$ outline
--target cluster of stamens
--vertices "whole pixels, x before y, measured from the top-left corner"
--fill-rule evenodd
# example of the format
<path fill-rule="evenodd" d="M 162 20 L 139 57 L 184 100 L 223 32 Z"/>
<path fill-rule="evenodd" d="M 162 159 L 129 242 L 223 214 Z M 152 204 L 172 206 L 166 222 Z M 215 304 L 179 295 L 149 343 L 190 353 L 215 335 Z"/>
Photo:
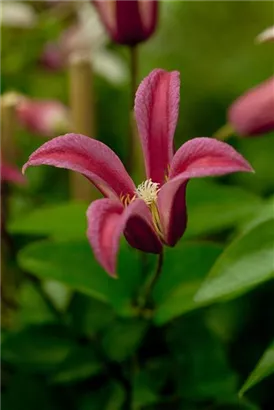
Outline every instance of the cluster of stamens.
<path fill-rule="evenodd" d="M 137 198 L 142 199 L 148 206 L 150 210 L 152 215 L 152 219 L 154 227 L 159 237 L 161 238 L 163 237 L 159 213 L 156 202 L 158 193 L 160 192 L 159 183 L 152 182 L 152 180 L 148 179 L 140 184 L 136 189 L 134 197 L 129 195 L 130 194 L 120 196 L 120 200 L 125 207 L 129 205 L 131 202 Z"/>
<path fill-rule="evenodd" d="M 138 198 L 142 199 L 147 205 L 151 205 L 152 203 L 156 201 L 159 190 L 160 191 L 159 187 L 159 183 L 152 182 L 152 181 L 153 180 L 149 179 L 139 184 L 135 192 Z"/>

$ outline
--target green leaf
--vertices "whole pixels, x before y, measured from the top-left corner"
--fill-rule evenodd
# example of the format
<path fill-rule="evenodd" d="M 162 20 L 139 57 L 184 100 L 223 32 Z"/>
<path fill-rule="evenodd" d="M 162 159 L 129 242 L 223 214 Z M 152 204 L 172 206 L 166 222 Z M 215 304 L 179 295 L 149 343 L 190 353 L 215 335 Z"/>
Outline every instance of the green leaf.
<path fill-rule="evenodd" d="M 195 297 L 196 303 L 206 303 L 216 301 L 222 299 L 235 297 L 268 280 L 274 278 L 274 220 L 270 220 L 262 223 L 256 226 L 245 234 L 239 237 L 230 244 L 214 265 L 211 270 L 208 277 L 203 284 Z"/>
<path fill-rule="evenodd" d="M 253 216 L 260 207 L 261 199 L 255 195 L 236 187 L 230 186 L 225 186 L 208 181 L 200 180 L 191 180 L 187 189 L 188 225 L 185 235 L 186 238 L 209 233 L 215 233 L 235 226 Z"/>
<path fill-rule="evenodd" d="M 222 342 L 205 326 L 203 317 L 198 311 L 192 314 L 178 319 L 173 322 L 167 331 L 167 340 L 171 354 L 171 358 L 173 366 L 172 371 L 174 380 L 178 387 L 178 391 L 182 398 L 198 400 L 213 400 L 211 399 L 226 401 L 237 397 L 237 375 L 230 367 L 225 348 Z"/>
<path fill-rule="evenodd" d="M 68 203 L 51 206 L 46 206 L 33 211 L 26 215 L 18 217 L 18 219 L 13 220 L 9 223 L 8 228 L 9 232 L 13 234 L 43 235 L 55 238 L 72 239 L 84 238 L 86 234 L 86 212 L 88 205 L 83 202 L 68 202 Z"/>
<path fill-rule="evenodd" d="M 265 352 L 259 361 L 257 365 L 248 378 L 245 382 L 240 391 L 239 394 L 241 396 L 248 390 L 257 384 L 265 378 L 269 376 L 274 373 L 274 341 Z"/>
<path fill-rule="evenodd" d="M 125 243 L 121 247 L 118 266 L 118 279 L 111 278 L 103 269 L 95 259 L 88 241 L 58 242 L 44 240 L 31 244 L 21 250 L 18 255 L 18 263 L 24 269 L 42 279 L 50 279 L 61 282 L 75 290 L 82 292 L 104 302 L 108 302 L 114 307 L 116 311 L 123 315 L 131 315 L 135 313 L 132 303 L 141 284 L 142 278 L 140 254 Z M 130 265 L 130 272 L 127 270 Z"/>
<path fill-rule="evenodd" d="M 75 294 L 69 308 L 68 313 L 70 314 L 72 327 L 81 335 L 89 336 L 90 337 L 95 335 L 99 332 L 101 332 L 106 328 L 111 325 L 115 317 L 115 313 L 110 305 L 83 294 Z"/>
<path fill-rule="evenodd" d="M 157 309 L 154 318 L 155 323 L 159 325 L 163 324 L 177 316 L 199 307 L 193 300 L 195 294 L 199 288 L 203 279 L 210 269 L 216 259 L 220 254 L 222 250 L 220 246 L 209 243 L 189 243 L 181 242 L 175 249 L 166 249 L 164 257 L 164 263 L 161 275 L 155 287 L 153 294 Z"/>
<path fill-rule="evenodd" d="M 83 410 L 122 410 L 125 399 L 125 392 L 122 386 L 116 382 L 109 382 L 111 383 L 101 386 L 97 386 L 96 390 L 90 392 L 84 396 L 80 396 L 80 402 L 76 409 Z"/>
<path fill-rule="evenodd" d="M 51 377 L 50 381 L 53 383 L 70 383 L 85 379 L 94 375 L 98 373 L 102 370 L 102 365 L 96 356 L 92 347 L 93 346 L 87 347 L 77 347 L 69 353 L 69 354 L 56 370 L 55 374 Z"/>
<path fill-rule="evenodd" d="M 107 355 L 111 360 L 120 362 L 124 360 L 135 352 L 142 340 L 145 334 L 147 327 L 147 322 L 140 320 L 131 321 L 133 320 L 124 320 L 113 324 L 105 334 L 102 341 L 104 349 Z"/>
<path fill-rule="evenodd" d="M 264 202 L 258 210 L 255 216 L 249 221 L 245 224 L 241 231 L 243 233 L 245 233 L 254 228 L 258 225 L 265 221 L 269 220 L 274 219 L 274 197 L 273 197 L 265 203 Z"/>
<path fill-rule="evenodd" d="M 55 322 L 56 318 L 33 283 L 25 281 L 20 288 L 19 293 L 19 304 L 20 308 L 15 313 L 15 319 L 16 327 L 20 328 L 21 327 L 27 324 L 40 324 L 48 322 Z"/>
<path fill-rule="evenodd" d="M 13 364 L 19 366 L 25 370 L 46 372 L 51 371 L 58 365 L 63 362 L 72 349 L 75 347 L 75 342 L 67 337 L 63 329 L 52 326 L 32 326 L 15 333 L 11 333 L 6 336 L 2 346 L 2 358 L 3 360 Z"/>

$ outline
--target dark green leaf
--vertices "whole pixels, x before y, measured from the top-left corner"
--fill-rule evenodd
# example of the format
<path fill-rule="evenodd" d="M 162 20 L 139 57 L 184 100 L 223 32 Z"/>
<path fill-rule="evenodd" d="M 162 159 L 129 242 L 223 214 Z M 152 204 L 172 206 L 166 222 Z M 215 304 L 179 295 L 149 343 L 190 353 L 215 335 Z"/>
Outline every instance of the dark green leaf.
<path fill-rule="evenodd" d="M 125 392 L 120 384 L 112 382 L 108 384 L 96 389 L 95 391 L 90 392 L 85 396 L 81 398 L 78 408 L 80 410 L 122 410 L 122 406 L 124 402 L 125 398 Z"/>
<path fill-rule="evenodd" d="M 102 370 L 102 365 L 96 356 L 93 347 L 89 346 L 90 347 L 78 347 L 71 351 L 69 354 L 61 364 L 56 370 L 55 374 L 51 377 L 50 381 L 53 383 L 70 383 L 85 379 L 94 375 L 98 373 Z"/>
<path fill-rule="evenodd" d="M 131 321 L 133 320 L 124 320 L 113 324 L 105 334 L 103 338 L 103 346 L 105 351 L 107 355 L 111 360 L 118 361 L 122 361 L 133 354 L 136 350 L 141 342 L 144 336 L 145 332 L 147 328 L 147 323 L 143 321 L 139 320 Z"/>
<path fill-rule="evenodd" d="M 38 371 L 51 371 L 58 365 L 64 361 L 67 356 L 75 346 L 74 341 L 68 338 L 65 333 L 63 333 L 61 329 L 51 326 L 32 326 L 16 333 L 11 333 L 5 337 L 2 347 L 2 356 L 3 360 L 21 367 L 25 370 Z"/>
<path fill-rule="evenodd" d="M 178 386 L 178 391 L 181 397 L 189 399 L 218 399 L 224 402 L 237 397 L 237 376 L 229 365 L 224 346 L 218 338 L 204 325 L 202 315 L 197 312 L 174 321 L 168 332 L 167 337 L 171 354 L 173 357 L 173 375 L 175 382 Z"/>
<path fill-rule="evenodd" d="M 153 294 L 157 309 L 154 320 L 158 324 L 162 324 L 179 315 L 200 307 L 193 301 L 194 296 L 201 284 L 202 280 L 208 272 L 216 259 L 220 254 L 222 250 L 220 246 L 209 243 L 187 243 L 181 242 L 175 249 L 166 249 L 164 257 L 164 263 L 162 272 L 160 278 L 155 287 Z"/>
<path fill-rule="evenodd" d="M 10 233 L 22 234 L 43 235 L 53 237 L 55 238 L 72 239 L 84 238 L 86 234 L 86 229 L 87 225 L 86 220 L 86 212 L 88 205 L 82 202 L 68 202 L 68 203 L 56 205 L 48 206 L 35 210 L 24 216 L 20 216 L 18 219 L 11 221 L 8 227 Z"/>
<path fill-rule="evenodd" d="M 269 376 L 274 373 L 274 341 L 270 346 L 265 352 L 259 361 L 257 365 L 248 378 L 241 389 L 239 393 L 240 397 L 241 396 L 248 390 L 257 384 L 265 378 Z"/>
<path fill-rule="evenodd" d="M 120 314 L 127 315 L 135 314 L 132 305 L 132 300 L 136 295 L 142 280 L 140 253 L 134 250 L 124 243 L 121 247 L 119 256 L 118 273 L 118 279 L 111 278 L 107 274 L 94 258 L 91 248 L 87 240 L 84 241 L 64 242 L 41 241 L 31 244 L 19 252 L 18 259 L 19 265 L 24 269 L 42 279 L 50 279 L 58 281 L 76 290 L 90 295 L 99 300 L 110 303 Z M 127 270 L 130 265 L 130 272 Z"/>
<path fill-rule="evenodd" d="M 255 195 L 236 187 L 230 186 L 223 186 L 210 181 L 198 180 L 191 180 L 187 188 L 188 224 L 185 237 L 191 237 L 208 233 L 215 233 L 235 226 L 241 222 L 246 220 L 254 215 L 260 207 L 261 202 L 260 198 Z"/>
<path fill-rule="evenodd" d="M 18 309 L 15 315 L 16 326 L 20 327 L 29 324 L 40 324 L 48 322 L 53 322 L 57 320 L 53 313 L 49 308 L 42 296 L 38 291 L 38 289 L 31 282 L 25 281 L 22 285 L 19 291 L 19 303 L 20 309 Z"/>
<path fill-rule="evenodd" d="M 201 303 L 212 302 L 224 298 L 230 298 L 235 297 L 268 280 L 274 277 L 274 220 L 270 220 L 262 223 L 256 226 L 244 235 L 239 237 L 229 245 L 213 266 L 207 278 L 195 297 L 196 302 Z"/>
<path fill-rule="evenodd" d="M 111 307 L 105 303 L 83 294 L 76 294 L 73 299 L 71 304 L 69 308 L 69 314 L 71 315 L 72 323 L 73 328 L 77 330 L 81 335 L 93 336 L 99 332 L 110 326 L 114 319 L 115 313 Z"/>

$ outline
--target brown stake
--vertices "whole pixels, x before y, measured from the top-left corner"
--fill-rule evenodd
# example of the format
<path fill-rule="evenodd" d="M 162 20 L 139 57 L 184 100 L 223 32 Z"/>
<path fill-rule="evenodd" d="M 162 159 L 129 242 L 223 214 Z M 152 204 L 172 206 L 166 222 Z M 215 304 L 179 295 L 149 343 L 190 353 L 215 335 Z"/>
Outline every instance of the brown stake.
<path fill-rule="evenodd" d="M 8 206 L 9 188 L 7 183 L 3 182 L 1 184 L 1 314 L 2 322 L 4 327 L 10 325 L 11 317 L 12 312 L 16 306 L 17 281 L 16 272 L 12 266 L 11 261 L 14 257 L 14 247 L 13 242 L 6 229 L 6 225 L 8 218 Z M 12 165 L 16 165 L 16 145 L 15 140 L 17 123 L 16 116 L 16 106 L 20 97 L 14 92 L 5 93 L 1 98 L 1 156 L 5 162 Z"/>
<path fill-rule="evenodd" d="M 94 138 L 95 136 L 94 100 L 93 95 L 92 66 L 89 59 L 79 54 L 76 53 L 71 56 L 69 64 L 69 76 L 70 98 L 70 103 L 73 126 L 73 131 Z M 84 200 L 89 202 L 94 199 L 98 198 L 97 191 L 87 179 L 81 175 L 70 171 L 70 182 L 71 198 L 79 200 Z"/>

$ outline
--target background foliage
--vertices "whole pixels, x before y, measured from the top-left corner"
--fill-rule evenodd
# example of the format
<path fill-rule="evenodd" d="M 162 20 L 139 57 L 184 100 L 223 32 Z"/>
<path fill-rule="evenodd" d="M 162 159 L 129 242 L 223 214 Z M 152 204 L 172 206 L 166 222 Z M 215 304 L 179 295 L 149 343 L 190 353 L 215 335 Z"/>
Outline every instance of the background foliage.
<path fill-rule="evenodd" d="M 187 195 L 189 222 L 185 236 L 176 248 L 166 250 L 163 271 L 152 295 L 155 308 L 140 314 L 137 304 L 146 282 L 155 269 L 156 259 L 149 255 L 145 260 L 123 242 L 119 257 L 119 280 L 110 279 L 95 260 L 85 236 L 87 204 L 69 201 L 67 172 L 45 167 L 30 169 L 27 175 L 29 183 L 26 188 L 11 187 L 7 227 L 15 245 L 15 254 L 4 253 L 2 325 L 2 383 L 4 408 L 11 410 L 26 408 L 86 410 L 153 409 L 219 410 L 230 409 L 273 409 L 273 349 L 274 199 L 273 158 L 274 134 L 251 139 L 232 138 L 229 142 L 245 156 L 257 173 L 190 182 Z M 227 106 L 240 94 L 270 76 L 273 69 L 273 45 L 254 45 L 254 37 L 273 22 L 273 3 L 260 1 L 220 2 L 166 1 L 161 4 L 161 13 L 157 34 L 140 48 L 140 80 L 155 67 L 180 70 L 182 83 L 179 125 L 175 135 L 176 146 L 195 136 L 210 135 L 225 123 Z M 34 97 L 58 99 L 68 103 L 67 70 L 56 73 L 46 71 L 37 61 L 45 41 L 57 38 L 67 22 L 52 15 L 48 19 L 41 4 L 32 3 L 40 14 L 39 25 L 31 30 L 2 27 L 2 93 L 13 89 Z M 116 87 L 96 75 L 95 80 L 97 127 L 97 138 L 111 146 L 123 160 L 126 156 L 127 148 L 128 119 L 125 113 L 129 107 L 129 83 Z M 16 136 L 19 152 L 18 165 L 22 165 L 30 153 L 43 142 L 42 137 L 19 130 Z M 110 44 L 111 48 L 128 64 L 127 49 Z"/>

